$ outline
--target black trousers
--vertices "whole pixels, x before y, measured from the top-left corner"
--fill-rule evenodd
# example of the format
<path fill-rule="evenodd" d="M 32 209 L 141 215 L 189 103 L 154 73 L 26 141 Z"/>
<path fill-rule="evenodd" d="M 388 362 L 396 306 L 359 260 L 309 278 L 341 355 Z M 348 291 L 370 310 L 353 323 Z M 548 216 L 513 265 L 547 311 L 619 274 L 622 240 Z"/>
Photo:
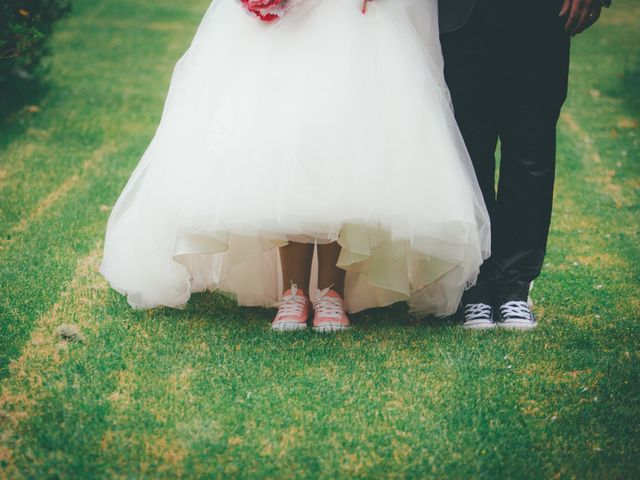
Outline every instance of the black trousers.
<path fill-rule="evenodd" d="M 522 0 L 479 0 L 468 23 L 461 30 L 441 35 L 445 66 L 445 77 L 450 90 L 457 120 L 473 163 L 492 223 L 492 256 L 483 265 L 476 286 L 465 292 L 464 303 L 500 303 L 511 300 L 526 300 L 530 284 L 541 272 L 545 253 L 551 216 L 556 154 L 556 126 L 567 92 L 570 42 L 559 16 L 560 2 L 556 0 L 529 2 Z M 501 154 L 499 180 L 496 187 L 496 150 L 499 138 Z"/>

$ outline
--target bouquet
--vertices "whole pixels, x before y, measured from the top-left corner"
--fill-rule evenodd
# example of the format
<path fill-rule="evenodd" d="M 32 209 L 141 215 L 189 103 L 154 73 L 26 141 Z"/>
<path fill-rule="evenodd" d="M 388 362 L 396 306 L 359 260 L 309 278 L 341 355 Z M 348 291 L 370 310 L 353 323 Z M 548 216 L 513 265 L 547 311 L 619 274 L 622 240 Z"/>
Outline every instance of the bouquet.
<path fill-rule="evenodd" d="M 296 0 L 238 0 L 247 12 L 265 22 L 269 23 L 279 19 L 292 7 Z"/>
<path fill-rule="evenodd" d="M 265 22 L 270 23 L 282 18 L 288 11 L 294 8 L 300 3 L 306 0 L 238 0 L 247 12 Z M 369 0 L 363 0 L 362 8 L 362 12 L 366 13 L 367 4 Z"/>

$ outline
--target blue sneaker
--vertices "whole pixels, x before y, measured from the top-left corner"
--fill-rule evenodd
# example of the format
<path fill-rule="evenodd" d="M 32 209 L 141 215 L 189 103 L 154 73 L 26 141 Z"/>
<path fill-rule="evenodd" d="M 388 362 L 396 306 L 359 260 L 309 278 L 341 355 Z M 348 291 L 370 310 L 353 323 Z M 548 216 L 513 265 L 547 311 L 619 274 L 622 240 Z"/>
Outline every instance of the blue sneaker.
<path fill-rule="evenodd" d="M 478 330 L 495 328 L 496 324 L 494 320 L 493 308 L 491 305 L 483 303 L 471 303 L 464 306 L 463 318 L 464 317 L 462 326 L 466 329 L 474 329 Z"/>
<path fill-rule="evenodd" d="M 524 330 L 529 330 L 537 328 L 537 322 L 535 317 L 528 302 L 524 301 L 508 301 L 500 306 L 499 311 L 499 317 L 497 323 L 498 327 L 502 328 Z"/>

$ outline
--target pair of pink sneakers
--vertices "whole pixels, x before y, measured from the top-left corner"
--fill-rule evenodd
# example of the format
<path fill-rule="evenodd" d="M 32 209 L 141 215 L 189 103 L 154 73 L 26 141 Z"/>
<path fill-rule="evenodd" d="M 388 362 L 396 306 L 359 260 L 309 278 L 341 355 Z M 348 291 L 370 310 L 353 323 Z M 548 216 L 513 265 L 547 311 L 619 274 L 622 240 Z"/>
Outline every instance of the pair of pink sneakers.
<path fill-rule="evenodd" d="M 333 332 L 347 329 L 351 326 L 345 310 L 343 298 L 330 287 L 317 292 L 313 308 L 314 312 L 313 329 L 320 332 Z M 291 288 L 285 291 L 280 301 L 278 311 L 272 323 L 272 330 L 287 331 L 298 330 L 307 328 L 307 323 L 312 306 L 309 298 L 293 283 Z"/>

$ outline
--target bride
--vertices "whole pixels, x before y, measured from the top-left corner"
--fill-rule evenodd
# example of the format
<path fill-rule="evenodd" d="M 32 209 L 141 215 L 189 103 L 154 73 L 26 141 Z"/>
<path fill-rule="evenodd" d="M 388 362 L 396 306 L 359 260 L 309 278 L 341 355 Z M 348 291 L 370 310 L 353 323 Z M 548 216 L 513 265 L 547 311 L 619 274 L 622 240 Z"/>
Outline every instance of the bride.
<path fill-rule="evenodd" d="M 279 306 L 271 327 L 279 331 L 305 328 L 313 312 L 312 326 L 320 332 L 349 328 L 347 313 L 407 300 L 415 315 L 449 315 L 457 309 L 463 290 L 474 284 L 482 261 L 489 256 L 489 220 L 465 146 L 455 122 L 445 82 L 438 33 L 436 0 L 372 0 L 328 0 L 213 0 L 188 50 L 176 65 L 158 130 L 120 195 L 109 218 L 100 273 L 136 308 L 167 307 L 183 308 L 193 292 L 218 289 L 233 295 L 241 306 Z M 268 14 L 269 5 L 278 9 L 277 15 Z"/>

